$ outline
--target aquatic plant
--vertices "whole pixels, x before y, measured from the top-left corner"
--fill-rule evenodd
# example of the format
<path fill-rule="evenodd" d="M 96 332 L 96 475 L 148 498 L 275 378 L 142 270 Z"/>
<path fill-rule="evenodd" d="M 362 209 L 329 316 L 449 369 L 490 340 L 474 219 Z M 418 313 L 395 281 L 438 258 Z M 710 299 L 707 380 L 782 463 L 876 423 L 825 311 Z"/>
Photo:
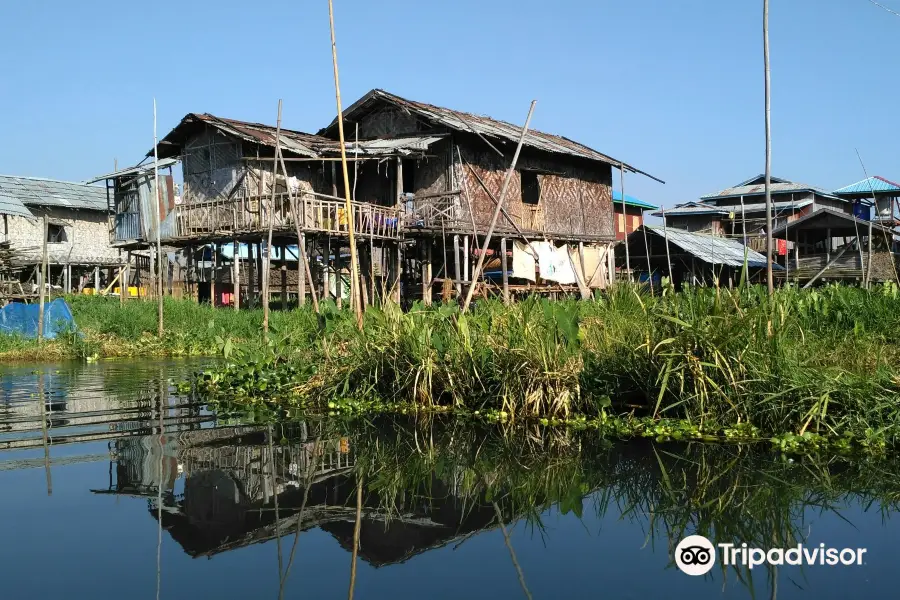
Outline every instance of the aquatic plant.
<path fill-rule="evenodd" d="M 204 375 L 199 390 L 210 399 L 327 411 L 408 410 L 450 410 L 500 419 L 533 418 L 570 423 L 622 415 L 690 423 L 702 435 L 753 428 L 761 438 L 791 433 L 798 448 L 813 445 L 822 436 L 837 438 L 848 432 L 856 440 L 880 439 L 885 447 L 897 444 L 900 419 L 895 400 L 900 390 L 900 299 L 896 285 L 865 290 L 831 285 L 813 290 L 781 289 L 770 299 L 761 288 L 664 290 L 660 296 L 623 284 L 592 301 L 529 299 L 511 306 L 486 300 L 465 316 L 453 305 L 415 306 L 406 314 L 391 306 L 367 311 L 363 331 L 356 330 L 348 313 L 328 308 L 317 326 L 282 332 L 264 348 L 243 348 L 219 368 Z M 650 429 L 643 420 L 620 426 L 642 435 Z"/>

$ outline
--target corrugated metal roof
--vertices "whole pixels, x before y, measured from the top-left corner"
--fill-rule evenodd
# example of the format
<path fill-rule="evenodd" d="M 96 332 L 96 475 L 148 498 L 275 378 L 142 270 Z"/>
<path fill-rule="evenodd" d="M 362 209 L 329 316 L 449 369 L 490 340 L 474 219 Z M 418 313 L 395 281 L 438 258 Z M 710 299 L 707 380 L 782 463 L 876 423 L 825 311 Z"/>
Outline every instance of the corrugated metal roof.
<path fill-rule="evenodd" d="M 94 178 L 84 183 L 89 184 L 108 179 L 151 171 L 154 169 L 154 162 L 150 162 L 123 169 Z M 159 168 L 163 168 L 172 166 L 178 162 L 176 158 L 166 158 L 158 161 Z"/>
<path fill-rule="evenodd" d="M 677 206 L 666 211 L 666 216 L 696 215 L 714 214 L 721 215 L 728 215 L 732 213 L 740 215 L 742 208 L 739 204 L 733 205 L 716 205 L 701 203 L 691 203 L 687 205 Z M 798 201 L 784 201 L 772 202 L 773 210 L 779 211 L 793 209 L 800 209 L 814 203 L 810 198 Z M 763 203 L 745 203 L 743 207 L 744 214 L 765 211 L 767 206 Z M 663 216 L 662 211 L 653 213 L 653 216 Z"/>
<path fill-rule="evenodd" d="M 24 205 L 43 206 L 56 206 L 74 209 L 108 211 L 106 189 L 105 187 L 87 185 L 82 183 L 66 182 L 56 180 L 0 175 L 0 194 L 16 199 Z"/>
<path fill-rule="evenodd" d="M 182 145 L 199 124 L 207 124 L 232 137 L 263 146 L 272 147 L 276 145 L 276 127 L 268 125 L 218 117 L 207 113 L 200 114 L 190 113 L 168 134 L 159 142 L 160 156 L 172 157 L 180 154 Z M 309 158 L 317 158 L 325 154 L 338 154 L 340 150 L 339 142 L 330 138 L 282 128 L 279 136 L 281 147 L 287 152 Z M 407 155 L 415 151 L 423 151 L 443 137 L 438 135 L 424 135 L 422 136 L 406 136 L 399 138 L 364 140 L 359 142 L 359 154 L 379 156 L 396 154 Z M 347 140 L 346 147 L 348 153 L 356 153 L 356 143 Z M 153 156 L 152 148 L 147 155 Z"/>
<path fill-rule="evenodd" d="M 34 216 L 17 197 L 0 192 L 0 214 L 15 215 L 15 216 L 32 217 Z"/>
<path fill-rule="evenodd" d="M 851 214 L 842 212 L 828 208 L 822 208 L 795 220 L 781 225 L 773 230 L 773 236 L 778 236 L 812 220 L 817 220 L 829 217 L 834 217 L 847 223 L 848 227 L 853 226 L 854 230 L 859 231 L 866 231 L 871 222 L 874 230 L 880 231 L 889 235 L 893 235 L 893 231 L 889 228 L 877 224 L 873 221 L 858 218 Z"/>
<path fill-rule="evenodd" d="M 735 267 L 743 267 L 746 250 L 748 268 L 766 268 L 766 258 L 762 254 L 746 247 L 739 241 L 707 234 L 694 233 L 670 227 L 666 228 L 659 226 L 645 226 L 647 230 L 663 238 L 667 238 L 669 243 L 675 245 L 699 259 L 710 264 L 723 265 Z M 772 265 L 776 268 L 781 268 L 780 265 Z"/>
<path fill-rule="evenodd" d="M 729 214 L 729 210 L 717 206 L 712 204 L 708 204 L 697 202 L 688 202 L 674 207 L 665 211 L 665 216 L 690 215 L 705 215 L 709 214 L 724 215 Z M 653 212 L 653 216 L 663 216 L 663 211 Z"/>
<path fill-rule="evenodd" d="M 441 140 L 445 136 L 420 136 L 385 139 L 363 140 L 358 143 L 359 154 L 377 155 L 397 153 L 408 154 L 412 151 L 425 151 L 433 144 Z M 346 149 L 348 156 L 356 151 L 358 145 L 354 142 L 347 142 Z M 332 141 L 333 147 L 322 149 L 331 152 L 339 152 L 339 144 Z"/>
<path fill-rule="evenodd" d="M 700 200 L 709 200 L 734 197 L 760 195 L 765 195 L 765 184 L 754 184 L 750 185 L 741 185 L 725 189 L 718 192 L 701 196 Z M 775 182 L 771 183 L 770 188 L 771 194 L 780 193 L 812 192 L 830 198 L 839 199 L 830 192 L 823 189 L 805 184 L 792 182 Z"/>
<path fill-rule="evenodd" d="M 900 185 L 884 178 L 879 176 L 873 176 L 841 188 L 832 192 L 837 195 L 846 194 L 851 194 L 855 195 L 859 194 L 893 192 L 900 192 Z"/>
<path fill-rule="evenodd" d="M 625 196 L 625 205 L 641 208 L 645 210 L 654 210 L 659 207 L 648 203 L 627 194 Z M 622 196 L 621 191 L 615 190 L 612 192 L 613 202 L 621 206 L 622 200 Z"/>
<path fill-rule="evenodd" d="M 379 89 L 374 89 L 343 111 L 344 120 L 352 120 L 352 114 L 370 103 L 385 101 L 412 112 L 425 119 L 451 129 L 517 142 L 522 132 L 522 127 L 507 122 L 496 120 L 486 116 L 472 114 L 409 100 Z M 523 145 L 548 152 L 568 155 L 602 162 L 616 166 L 623 165 L 626 169 L 636 173 L 640 173 L 662 182 L 657 178 L 626 163 L 603 154 L 584 145 L 564 137 L 529 129 Z M 337 123 L 336 117 L 328 126 L 320 131 L 319 135 L 326 135 Z"/>

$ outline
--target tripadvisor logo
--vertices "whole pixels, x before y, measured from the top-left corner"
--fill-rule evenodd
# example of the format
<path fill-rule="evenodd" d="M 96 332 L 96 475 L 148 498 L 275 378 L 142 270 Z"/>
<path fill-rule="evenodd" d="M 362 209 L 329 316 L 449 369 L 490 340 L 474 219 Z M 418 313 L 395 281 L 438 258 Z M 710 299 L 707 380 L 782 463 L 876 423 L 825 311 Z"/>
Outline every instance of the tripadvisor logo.
<path fill-rule="evenodd" d="M 677 567 L 684 573 L 694 576 L 704 575 L 712 569 L 716 561 L 716 546 L 721 554 L 721 561 L 724 566 L 745 566 L 750 569 L 763 565 L 825 565 L 829 566 L 844 565 L 862 565 L 866 548 L 836 548 L 826 547 L 824 543 L 812 547 L 801 544 L 788 548 L 774 548 L 767 550 L 751 547 L 746 544 L 720 543 L 715 546 L 704 536 L 694 535 L 685 538 L 677 545 L 674 556 Z"/>

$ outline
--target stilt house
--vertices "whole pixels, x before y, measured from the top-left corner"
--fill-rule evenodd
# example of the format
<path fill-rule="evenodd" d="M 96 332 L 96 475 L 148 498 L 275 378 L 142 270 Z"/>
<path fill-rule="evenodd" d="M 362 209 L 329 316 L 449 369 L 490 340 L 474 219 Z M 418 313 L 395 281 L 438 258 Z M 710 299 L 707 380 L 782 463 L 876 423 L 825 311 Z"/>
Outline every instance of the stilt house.
<path fill-rule="evenodd" d="M 297 289 L 282 289 L 282 298 L 296 294 L 302 303 L 312 281 L 319 296 L 343 295 L 328 282 L 345 268 L 351 218 L 359 252 L 364 298 L 369 303 L 379 296 L 430 301 L 436 291 L 448 298 L 468 286 L 522 128 L 500 121 L 409 100 L 375 89 L 343 111 L 353 215 L 346 215 L 336 119 L 316 135 L 204 114 L 189 114 L 158 143 L 159 157 L 181 159 L 184 184 L 177 202 L 160 202 L 162 243 L 184 249 L 190 263 L 191 248 L 204 244 L 251 246 L 247 269 L 235 260 L 231 275 L 237 298 L 243 290 L 251 303 L 258 289 L 263 245 L 272 226 L 274 255 L 292 258 L 299 269 L 309 266 L 309 275 L 296 277 Z M 612 271 L 612 247 L 616 238 L 612 192 L 612 168 L 643 174 L 634 167 L 564 137 L 529 130 L 512 177 L 489 252 L 486 287 L 512 291 L 554 292 L 605 286 Z M 114 178 L 117 223 L 126 205 L 119 201 L 121 178 Z M 131 241 L 136 244 L 153 242 L 140 231 Z M 281 147 L 284 163 L 274 161 L 276 144 Z"/>

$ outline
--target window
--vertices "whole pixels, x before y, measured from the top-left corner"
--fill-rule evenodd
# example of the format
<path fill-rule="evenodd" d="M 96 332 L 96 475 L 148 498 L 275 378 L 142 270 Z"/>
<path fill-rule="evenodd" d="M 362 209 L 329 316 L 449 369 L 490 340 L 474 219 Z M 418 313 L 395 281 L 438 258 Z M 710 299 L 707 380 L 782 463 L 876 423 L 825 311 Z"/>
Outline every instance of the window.
<path fill-rule="evenodd" d="M 52 224 L 48 224 L 47 237 L 47 243 L 62 243 L 67 241 L 66 231 L 64 226 L 50 223 Z"/>
<path fill-rule="evenodd" d="M 524 170 L 520 172 L 521 180 L 521 192 L 523 204 L 538 205 L 540 198 L 540 185 L 537 172 Z"/>

